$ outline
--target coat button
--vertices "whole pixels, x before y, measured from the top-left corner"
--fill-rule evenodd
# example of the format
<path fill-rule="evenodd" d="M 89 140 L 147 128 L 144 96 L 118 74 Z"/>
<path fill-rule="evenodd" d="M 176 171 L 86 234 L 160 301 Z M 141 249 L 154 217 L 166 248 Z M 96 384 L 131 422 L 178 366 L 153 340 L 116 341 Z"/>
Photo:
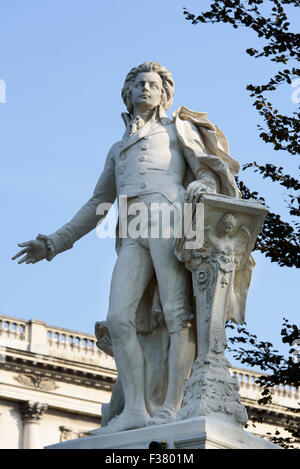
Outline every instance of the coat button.
<path fill-rule="evenodd" d="M 120 175 L 124 174 L 125 170 L 125 168 L 124 167 L 120 167 L 119 169 L 119 173 Z"/>
<path fill-rule="evenodd" d="M 125 182 L 123 181 L 121 182 L 120 183 L 120 187 L 124 187 L 125 186 Z"/>
<path fill-rule="evenodd" d="M 146 171 L 144 170 L 146 169 L 140 169 L 139 173 L 142 175 L 144 175 Z"/>
<path fill-rule="evenodd" d="M 139 161 L 145 161 L 145 155 L 144 157 L 143 155 L 139 157 Z"/>
<path fill-rule="evenodd" d="M 143 189 L 147 188 L 146 187 L 146 183 L 144 182 L 143 182 L 140 184 L 140 188 Z"/>
<path fill-rule="evenodd" d="M 145 144 L 144 145 L 143 144 L 141 148 L 142 150 L 146 150 L 150 147 L 146 144 Z"/>
<path fill-rule="evenodd" d="M 127 157 L 128 156 L 124 153 L 123 152 L 120 156 L 120 157 L 121 160 L 125 160 Z"/>

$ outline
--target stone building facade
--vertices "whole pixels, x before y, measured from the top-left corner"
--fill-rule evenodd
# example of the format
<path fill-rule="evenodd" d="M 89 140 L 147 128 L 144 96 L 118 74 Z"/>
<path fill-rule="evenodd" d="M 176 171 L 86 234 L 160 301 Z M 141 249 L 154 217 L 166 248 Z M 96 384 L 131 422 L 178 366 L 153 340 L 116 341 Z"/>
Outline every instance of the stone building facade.
<path fill-rule="evenodd" d="M 88 436 L 92 430 L 101 425 L 101 404 L 109 401 L 112 388 L 117 375 L 114 359 L 97 349 L 95 336 L 51 326 L 41 321 L 35 320 L 26 321 L 9 316 L 0 315 L 0 449 L 38 449 L 61 441 Z M 252 425 L 250 420 L 247 430 L 261 437 L 266 437 L 268 433 L 274 434 L 277 427 L 284 436 L 282 426 L 284 417 L 288 412 L 288 408 L 295 408 L 300 399 L 299 389 L 290 389 L 283 387 L 277 390 L 272 403 L 268 409 L 268 415 L 263 424 Z M 259 373 L 233 367 L 232 372 L 238 376 L 242 401 L 247 408 L 250 418 L 259 410 L 258 400 L 260 396 L 260 387 L 254 382 Z"/>

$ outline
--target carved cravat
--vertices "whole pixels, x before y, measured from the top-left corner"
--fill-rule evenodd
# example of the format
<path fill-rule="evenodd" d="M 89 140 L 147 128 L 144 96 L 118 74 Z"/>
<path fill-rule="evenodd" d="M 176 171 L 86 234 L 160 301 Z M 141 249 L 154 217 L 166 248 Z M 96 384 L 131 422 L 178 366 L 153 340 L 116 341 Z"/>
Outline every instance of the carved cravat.
<path fill-rule="evenodd" d="M 140 128 L 144 126 L 145 122 L 140 116 L 137 116 L 130 122 L 129 127 L 129 135 L 132 135 L 136 133 Z"/>

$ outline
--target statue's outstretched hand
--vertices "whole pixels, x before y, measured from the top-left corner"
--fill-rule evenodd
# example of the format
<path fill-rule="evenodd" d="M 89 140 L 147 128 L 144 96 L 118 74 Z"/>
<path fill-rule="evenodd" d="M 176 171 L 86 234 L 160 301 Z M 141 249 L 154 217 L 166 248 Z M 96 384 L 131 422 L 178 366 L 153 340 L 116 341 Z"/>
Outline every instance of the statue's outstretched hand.
<path fill-rule="evenodd" d="M 47 257 L 47 246 L 45 241 L 37 240 L 32 240 L 27 242 L 19 243 L 18 246 L 24 248 L 11 258 L 14 260 L 23 255 L 24 255 L 18 262 L 18 264 L 25 262 L 28 264 L 32 263 L 33 264 Z"/>

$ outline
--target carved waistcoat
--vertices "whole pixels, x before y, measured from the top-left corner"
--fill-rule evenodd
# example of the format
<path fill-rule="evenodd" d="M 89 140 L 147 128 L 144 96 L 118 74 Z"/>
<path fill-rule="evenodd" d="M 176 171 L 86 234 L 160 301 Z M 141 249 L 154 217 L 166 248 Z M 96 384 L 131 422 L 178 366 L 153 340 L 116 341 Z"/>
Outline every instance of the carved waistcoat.
<path fill-rule="evenodd" d="M 147 131 L 147 125 L 135 134 L 124 139 L 120 142 L 118 151 L 115 154 L 115 175 L 117 195 L 127 195 L 127 197 L 133 197 L 139 195 L 153 193 L 160 193 L 166 197 L 171 201 L 177 200 L 181 191 L 183 191 L 183 181 L 186 169 L 186 163 L 176 131 L 174 123 L 170 122 L 169 124 L 163 125 L 158 123 Z"/>

